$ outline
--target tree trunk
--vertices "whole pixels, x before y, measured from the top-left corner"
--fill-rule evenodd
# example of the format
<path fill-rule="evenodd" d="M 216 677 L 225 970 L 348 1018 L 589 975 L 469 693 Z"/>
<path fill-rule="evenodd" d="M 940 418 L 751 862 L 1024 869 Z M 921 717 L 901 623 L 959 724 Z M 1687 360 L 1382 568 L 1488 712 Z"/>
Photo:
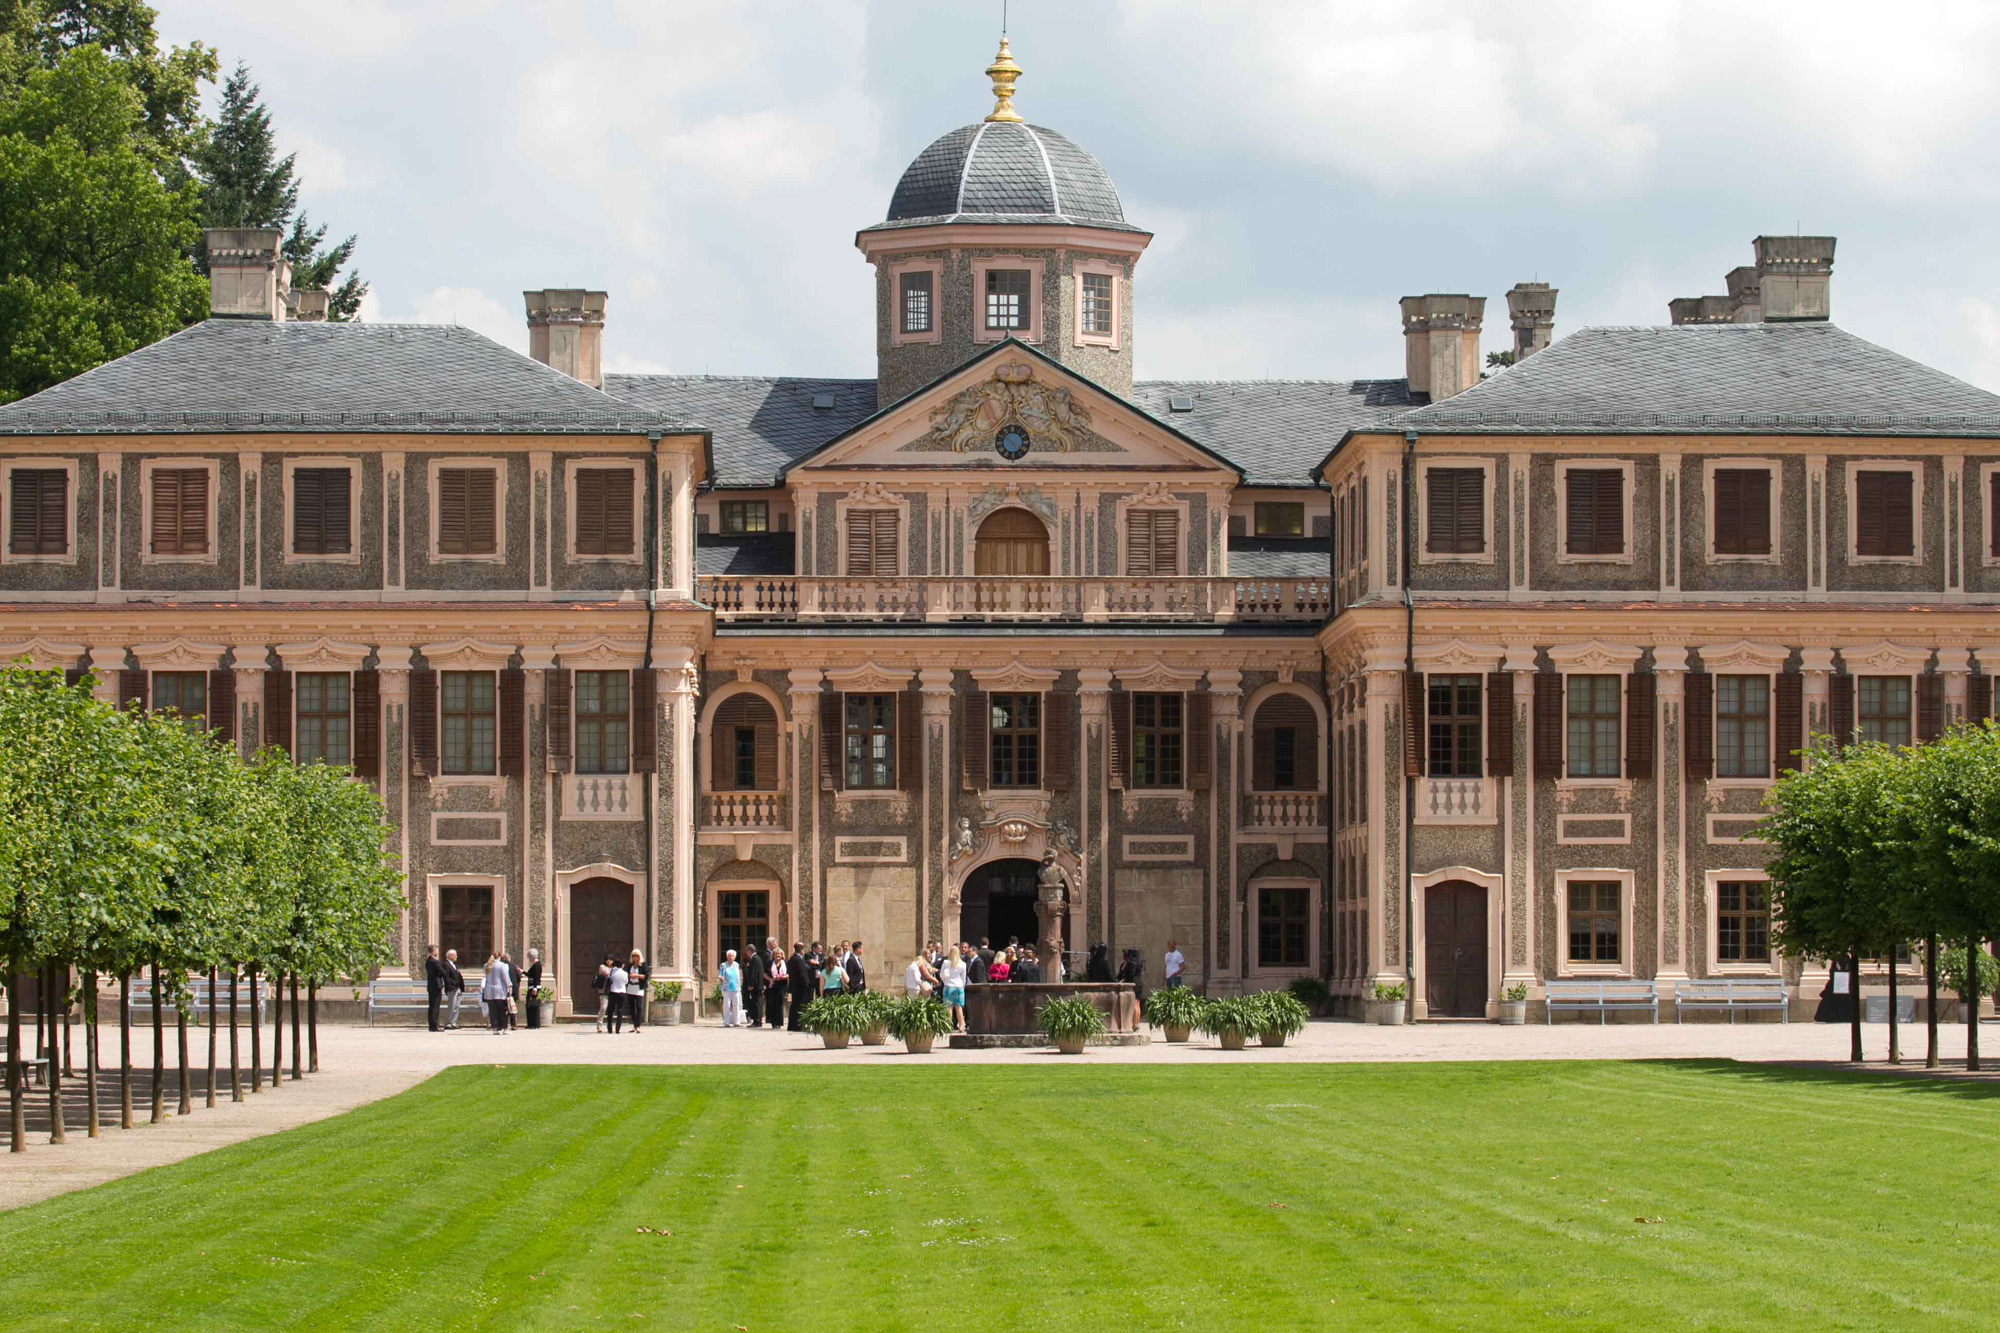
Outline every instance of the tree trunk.
<path fill-rule="evenodd" d="M 231 987 L 229 1000 L 231 1021 L 229 1039 L 232 1090 L 231 1097 L 232 1102 L 241 1102 L 244 1097 L 240 1074 L 239 1045 L 238 981 L 241 970 L 233 962 L 230 975 Z"/>
<path fill-rule="evenodd" d="M 87 1006 L 84 1013 L 86 1060 L 88 1136 L 94 1138 L 99 1136 L 99 1103 L 98 1080 L 100 1063 L 99 1058 L 97 998 L 97 977 L 95 971 L 85 971 L 80 984 L 80 992 Z"/>
<path fill-rule="evenodd" d="M 71 1013 L 72 1007 L 68 993 L 69 967 L 65 964 L 62 970 L 62 1056 L 64 1077 L 75 1078 L 73 1062 Z"/>
<path fill-rule="evenodd" d="M 302 1051 L 300 1014 L 300 988 L 298 976 L 295 971 L 291 976 L 290 987 L 291 1067 L 291 1079 L 296 1082 L 302 1077 Z"/>
<path fill-rule="evenodd" d="M 1981 1068 L 1978 1042 L 1979 1030 L 1979 1010 L 1982 998 L 1977 965 L 1979 948 L 1977 940 L 1969 938 L 1966 942 L 1965 984 L 1963 993 L 1966 1013 L 1967 1041 L 1967 1070 L 1977 1072 Z"/>
<path fill-rule="evenodd" d="M 152 967 L 151 1010 L 153 1034 L 153 1074 L 152 1078 L 150 1123 L 158 1123 L 164 1119 L 164 1062 L 165 1048 L 160 966 L 155 962 Z"/>
<path fill-rule="evenodd" d="M 317 1038 L 317 980 L 308 982 L 308 1006 L 307 1010 L 309 1039 L 308 1048 L 308 1072 L 317 1073 L 319 1069 Z"/>
<path fill-rule="evenodd" d="M 209 988 L 208 992 L 209 1004 L 208 1020 L 206 1108 L 212 1109 L 216 1106 L 217 1028 L 216 992 L 218 981 L 218 968 L 211 964 L 208 977 Z"/>
<path fill-rule="evenodd" d="M 1895 1065 L 1901 1062 L 1897 1013 L 1898 981 L 1898 965 L 1895 955 L 1895 946 L 1891 945 L 1889 956 L 1888 985 L 1888 1062 Z"/>
<path fill-rule="evenodd" d="M 250 1045 L 251 1049 L 251 1093 L 257 1093 L 262 1091 L 261 1042 L 261 1019 L 255 1006 L 258 993 L 258 968 L 253 964 L 248 974 L 251 1003 Z"/>
<path fill-rule="evenodd" d="M 132 1070 L 130 1017 L 131 1013 L 129 975 L 121 973 L 119 1014 L 120 1026 L 120 1125 L 122 1129 L 132 1129 Z"/>
<path fill-rule="evenodd" d="M 284 971 L 280 969 L 272 974 L 274 1035 L 273 1064 L 270 1071 L 272 1087 L 276 1089 L 282 1083 L 284 1043 L 283 1033 L 284 1013 Z"/>
<path fill-rule="evenodd" d="M 1850 1061 L 1861 1064 L 1865 1059 L 1863 1043 L 1861 986 L 1859 963 L 1859 947 L 1851 954 L 1849 959 L 1851 995 L 1850 1041 Z"/>
<path fill-rule="evenodd" d="M 21 971 L 22 960 L 14 959 L 9 971 L 7 999 L 8 1017 L 7 1084 L 9 1099 L 11 1152 L 21 1153 L 26 1151 L 24 1091 L 24 1072 L 20 1060 L 21 1027 L 20 1023 Z"/>
<path fill-rule="evenodd" d="M 61 1066 L 53 1012 L 48 1001 L 56 994 L 52 983 L 58 969 L 51 965 L 44 973 L 43 998 L 42 1008 L 49 1013 L 50 1030 L 48 1088 L 51 1126 L 50 1144 L 66 1143 L 66 1129 L 61 1101 Z"/>
<path fill-rule="evenodd" d="M 177 1006 L 178 1075 L 179 1104 L 177 1114 L 181 1116 L 190 1115 L 192 1110 L 191 1081 L 188 1065 L 189 1051 L 186 1004 Z"/>
<path fill-rule="evenodd" d="M 1937 935 L 1933 932 L 1928 938 L 1926 944 L 1927 1026 L 1927 1045 L 1926 1068 L 1937 1068 L 1939 1059 L 1939 1041 L 1938 1008 L 1939 1000 L 1938 977 L 1938 954 L 1939 944 Z"/>

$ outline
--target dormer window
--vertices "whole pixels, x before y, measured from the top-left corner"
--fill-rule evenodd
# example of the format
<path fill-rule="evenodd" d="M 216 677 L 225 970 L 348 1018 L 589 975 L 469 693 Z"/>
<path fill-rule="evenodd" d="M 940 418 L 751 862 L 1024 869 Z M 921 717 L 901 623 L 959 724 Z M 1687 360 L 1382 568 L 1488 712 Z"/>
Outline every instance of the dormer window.
<path fill-rule="evenodd" d="M 901 313 L 901 330 L 906 334 L 932 332 L 933 308 L 933 273 L 929 270 L 903 272 L 900 276 L 899 306 Z"/>
<path fill-rule="evenodd" d="M 985 293 L 985 329 L 992 332 L 1026 332 L 1030 323 L 1030 273 L 1024 269 L 991 269 L 986 272 Z"/>
<path fill-rule="evenodd" d="M 1113 302 L 1114 280 L 1110 274 L 1098 273 L 1084 273 L 1081 278 L 1080 327 L 1084 333 L 1110 337 L 1114 330 L 1113 317 Z"/>

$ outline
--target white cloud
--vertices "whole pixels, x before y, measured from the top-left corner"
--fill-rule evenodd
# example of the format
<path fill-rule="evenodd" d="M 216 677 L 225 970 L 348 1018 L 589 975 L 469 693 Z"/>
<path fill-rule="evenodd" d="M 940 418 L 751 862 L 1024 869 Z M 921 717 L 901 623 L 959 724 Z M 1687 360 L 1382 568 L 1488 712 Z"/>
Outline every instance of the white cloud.
<path fill-rule="evenodd" d="M 380 322 L 459 325 L 470 329 L 525 354 L 528 346 L 524 307 L 508 305 L 477 289 L 451 286 L 440 286 L 416 295 L 407 314 L 380 317 Z"/>
<path fill-rule="evenodd" d="M 296 173 L 304 188 L 316 196 L 322 193 L 371 187 L 377 184 L 374 164 L 363 165 L 334 145 L 303 134 L 294 133 L 287 136 L 285 147 L 296 155 Z"/>

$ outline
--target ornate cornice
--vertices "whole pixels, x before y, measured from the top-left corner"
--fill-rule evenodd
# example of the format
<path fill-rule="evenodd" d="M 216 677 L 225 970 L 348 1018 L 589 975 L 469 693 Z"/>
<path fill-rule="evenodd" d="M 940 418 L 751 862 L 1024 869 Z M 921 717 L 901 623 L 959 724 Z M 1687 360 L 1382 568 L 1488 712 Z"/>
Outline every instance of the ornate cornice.
<path fill-rule="evenodd" d="M 602 637 L 595 637 L 588 640 L 558 643 L 554 648 L 566 669 L 630 669 L 640 667 L 644 657 L 643 645 L 636 641 L 614 640 Z"/>
<path fill-rule="evenodd" d="M 210 670 L 218 668 L 226 645 L 177 638 L 166 642 L 136 645 L 132 651 L 142 670 L 150 671 L 177 671 Z"/>
<path fill-rule="evenodd" d="M 1927 648 L 1907 647 L 1886 642 L 1869 645 L 1841 648 L 1841 657 L 1846 670 L 1853 674 L 1891 675 L 1921 673 L 1928 664 L 1931 650 Z"/>
<path fill-rule="evenodd" d="M 1418 644 L 1414 656 L 1418 669 L 1430 673 L 1461 672 L 1489 672 L 1497 669 L 1507 650 L 1501 644 L 1471 642 L 1455 638 L 1443 643 Z"/>
<path fill-rule="evenodd" d="M 1789 650 L 1785 647 L 1739 640 L 1732 643 L 1699 646 L 1703 667 L 1710 672 L 1767 673 L 1781 671 L 1789 657 Z"/>
<path fill-rule="evenodd" d="M 870 662 L 857 667 L 827 672 L 825 678 L 829 688 L 847 693 L 894 693 L 906 688 L 914 673 L 911 669 L 889 670 Z"/>
<path fill-rule="evenodd" d="M 0 645 L 0 665 L 9 665 L 26 656 L 31 667 L 38 670 L 69 669 L 88 651 L 86 645 L 51 641 L 40 637 L 35 637 L 24 641 Z"/>
<path fill-rule="evenodd" d="M 451 641 L 421 645 L 421 652 L 432 670 L 458 670 L 496 669 L 506 666 L 514 651 L 513 645 L 492 643 L 470 639 L 460 639 Z"/>
<path fill-rule="evenodd" d="M 1045 691 L 1054 685 L 1060 674 L 1057 670 L 1027 667 L 1017 657 L 1003 665 L 974 667 L 970 674 L 981 689 L 990 693 L 999 692 L 1031 693 Z"/>
<path fill-rule="evenodd" d="M 1200 669 L 1187 670 L 1170 667 L 1158 661 L 1143 666 L 1116 669 L 1114 673 L 1119 685 L 1127 691 L 1166 692 L 1192 690 L 1199 686 L 1203 673 Z"/>
<path fill-rule="evenodd" d="M 292 671 L 325 672 L 352 671 L 359 668 L 371 651 L 367 645 L 337 641 L 323 637 L 309 642 L 276 645 L 276 650 L 285 669 Z"/>
<path fill-rule="evenodd" d="M 1549 648 L 1549 657 L 1558 670 L 1567 673 L 1624 673 L 1630 671 L 1643 651 L 1638 646 L 1627 644 L 1608 644 L 1595 639 L 1585 643 L 1556 645 Z"/>

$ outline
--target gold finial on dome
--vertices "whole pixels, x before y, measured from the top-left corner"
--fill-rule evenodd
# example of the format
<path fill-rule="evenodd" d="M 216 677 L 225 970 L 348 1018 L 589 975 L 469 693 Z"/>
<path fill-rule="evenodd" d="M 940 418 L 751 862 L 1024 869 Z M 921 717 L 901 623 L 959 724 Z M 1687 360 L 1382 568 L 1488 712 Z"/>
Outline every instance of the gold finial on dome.
<path fill-rule="evenodd" d="M 1013 109 L 1012 98 L 1015 84 L 1023 72 L 1020 66 L 1013 60 L 1007 38 L 1003 35 L 995 61 L 985 71 L 991 80 L 996 102 L 994 109 L 985 119 L 989 122 L 1022 122 L 1023 118 Z"/>

